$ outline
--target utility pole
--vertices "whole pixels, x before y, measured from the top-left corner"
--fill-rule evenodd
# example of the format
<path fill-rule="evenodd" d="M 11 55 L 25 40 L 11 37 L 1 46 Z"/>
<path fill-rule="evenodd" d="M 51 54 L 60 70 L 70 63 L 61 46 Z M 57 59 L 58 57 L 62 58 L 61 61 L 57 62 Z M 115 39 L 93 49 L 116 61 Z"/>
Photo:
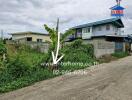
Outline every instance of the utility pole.
<path fill-rule="evenodd" d="M 62 56 L 58 58 L 60 46 L 60 38 L 59 25 L 59 19 L 58 17 L 56 30 L 57 35 L 58 39 L 57 37 L 57 42 L 56 51 L 52 51 L 52 55 L 53 63 L 53 67 L 58 67 L 57 64 L 64 56 L 63 54 Z"/>

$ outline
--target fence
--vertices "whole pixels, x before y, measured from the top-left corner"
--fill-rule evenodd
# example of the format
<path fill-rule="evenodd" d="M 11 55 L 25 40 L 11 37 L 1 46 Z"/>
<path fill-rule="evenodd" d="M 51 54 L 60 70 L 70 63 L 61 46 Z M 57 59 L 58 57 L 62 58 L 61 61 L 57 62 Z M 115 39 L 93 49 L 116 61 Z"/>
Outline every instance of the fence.
<path fill-rule="evenodd" d="M 26 41 L 23 42 L 11 40 L 7 40 L 6 43 L 7 44 L 11 45 L 16 44 L 22 44 L 30 46 L 32 49 L 36 49 L 36 50 L 41 52 L 42 53 L 47 53 L 49 49 L 50 43 L 44 42 L 40 42 Z"/>

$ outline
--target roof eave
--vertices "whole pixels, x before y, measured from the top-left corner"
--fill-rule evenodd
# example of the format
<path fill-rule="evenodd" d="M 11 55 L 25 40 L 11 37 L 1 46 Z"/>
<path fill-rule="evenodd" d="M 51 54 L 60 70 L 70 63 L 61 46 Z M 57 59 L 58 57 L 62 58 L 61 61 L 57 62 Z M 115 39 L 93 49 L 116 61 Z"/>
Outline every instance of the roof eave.
<path fill-rule="evenodd" d="M 38 33 L 36 32 L 20 32 L 16 33 L 10 33 L 10 35 L 18 35 L 23 34 L 21 35 L 26 34 L 31 34 L 38 35 L 42 35 L 49 36 L 49 34 Z"/>

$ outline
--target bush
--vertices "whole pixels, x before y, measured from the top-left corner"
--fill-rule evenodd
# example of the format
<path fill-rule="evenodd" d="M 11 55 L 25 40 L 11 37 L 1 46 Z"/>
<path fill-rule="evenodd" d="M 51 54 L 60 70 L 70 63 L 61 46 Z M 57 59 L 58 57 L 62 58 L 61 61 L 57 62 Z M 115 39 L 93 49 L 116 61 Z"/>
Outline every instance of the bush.
<path fill-rule="evenodd" d="M 57 76 L 51 71 L 46 68 L 39 67 L 42 62 L 43 61 L 48 61 L 50 60 L 46 60 L 51 57 L 51 52 L 48 56 L 48 54 L 45 55 L 45 54 L 38 53 L 29 49 L 27 50 L 23 45 L 23 50 L 20 46 L 19 49 L 15 52 L 17 52 L 16 54 L 12 56 L 13 52 L 14 51 L 10 51 L 10 54 L 8 62 L 0 75 L 0 92 L 6 92 L 10 91 L 27 86 L 39 81 L 50 78 Z M 80 40 L 76 40 L 76 41 L 70 44 L 71 45 L 66 45 L 62 50 L 61 52 L 65 54 L 64 59 L 61 61 L 65 62 L 69 62 L 67 61 L 74 62 L 91 63 L 92 63 L 95 61 L 93 53 L 93 46 L 89 44 L 85 45 L 81 43 L 83 42 Z M 72 71 L 88 67 L 89 66 L 63 66 L 59 69 L 62 70 L 72 70 Z M 8 50 L 10 50 L 9 48 Z M 58 75 L 60 75 L 59 73 Z"/>
<path fill-rule="evenodd" d="M 10 61 L 5 64 L 3 65 L 5 65 L 0 74 L 0 85 L 12 82 L 12 81 L 24 76 L 28 75 L 30 72 L 30 67 L 22 61 L 19 59 L 19 57 L 15 58 L 12 60 L 8 60 Z"/>
<path fill-rule="evenodd" d="M 8 61 L 4 63 L 5 62 L 0 62 L 0 92 L 6 92 L 10 91 L 30 85 L 34 83 L 35 82 L 40 81 L 45 79 L 54 77 L 56 75 L 53 75 L 52 71 L 50 71 L 47 69 L 46 69 L 39 67 L 40 64 L 47 59 L 47 54 L 39 53 L 31 49 L 29 49 L 27 50 L 28 47 L 25 48 L 25 46 L 19 46 L 19 49 L 14 48 L 14 46 L 10 45 L 12 46 L 7 45 L 8 47 L 8 52 L 7 50 L 8 56 Z M 15 50 L 15 54 L 14 52 Z M 4 67 L 1 67 L 2 66 Z"/>
<path fill-rule="evenodd" d="M 64 46 L 63 50 L 62 48 L 62 53 L 66 54 L 65 55 L 63 59 L 64 62 L 69 62 L 67 61 L 72 62 L 86 62 L 84 63 L 88 62 L 92 62 L 90 61 L 94 59 L 94 52 L 93 45 L 89 44 L 85 45 L 81 43 L 83 42 L 81 40 L 77 40 L 72 43 L 68 45 Z"/>
<path fill-rule="evenodd" d="M 30 66 L 27 65 L 29 64 L 27 64 L 21 60 L 19 59 L 21 58 L 17 57 L 11 61 L 9 61 L 7 65 L 7 69 L 9 73 L 12 77 L 17 78 L 21 77 L 29 73 L 30 71 Z"/>
<path fill-rule="evenodd" d="M 15 45 L 7 45 L 8 51 L 7 50 L 8 56 L 8 57 L 11 61 L 13 57 L 14 58 L 17 58 L 15 57 L 19 56 L 19 60 L 20 60 L 25 63 L 29 65 L 29 67 L 33 67 L 38 65 L 39 64 L 40 64 L 45 61 L 47 60 L 47 58 L 48 54 L 44 53 L 40 53 L 36 51 L 28 46 L 24 45 L 20 45 L 19 49 L 17 49 L 13 46 Z"/>
<path fill-rule="evenodd" d="M 130 55 L 129 54 L 128 52 L 115 52 L 117 53 L 113 53 L 112 56 L 119 58 L 122 58 Z"/>
<path fill-rule="evenodd" d="M 0 93 L 8 92 L 13 90 L 18 89 L 23 87 L 28 86 L 36 82 L 46 79 L 51 78 L 56 76 L 54 75 L 53 75 L 52 71 L 38 67 L 36 70 L 36 68 L 32 69 L 32 71 L 29 75 L 21 77 L 13 81 L 4 83 L 5 84 L 0 84 Z"/>
<path fill-rule="evenodd" d="M 86 45 L 82 43 L 82 40 L 78 39 L 80 40 L 77 40 L 71 43 L 64 46 L 64 48 L 62 48 L 61 52 L 64 53 L 64 57 L 62 61 L 62 62 L 66 63 L 70 63 L 71 64 L 62 65 L 60 66 L 60 70 L 68 70 L 72 71 L 86 68 L 93 65 L 96 60 L 94 56 L 94 49 L 92 44 L 88 44 Z"/>
<path fill-rule="evenodd" d="M 56 75 L 53 75 L 52 71 L 51 71 L 47 69 L 42 68 L 38 66 L 32 66 L 34 67 L 28 66 L 28 64 L 26 63 L 17 56 L 17 57 L 10 60 L 3 71 L 2 72 L 1 74 L 0 72 L 0 93 L 11 91 L 16 89 L 20 88 L 33 84 L 35 82 L 50 78 L 54 77 Z"/>
<path fill-rule="evenodd" d="M 2 54 L 6 53 L 6 48 L 2 41 L 0 41 L 0 55 L 4 55 Z"/>

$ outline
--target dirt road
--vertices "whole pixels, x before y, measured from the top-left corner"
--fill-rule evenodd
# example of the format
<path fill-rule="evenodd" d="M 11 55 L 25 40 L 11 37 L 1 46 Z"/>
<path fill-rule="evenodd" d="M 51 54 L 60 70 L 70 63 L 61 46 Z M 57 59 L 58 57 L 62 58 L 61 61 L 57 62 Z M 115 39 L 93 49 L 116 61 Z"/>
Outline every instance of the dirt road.
<path fill-rule="evenodd" d="M 110 63 L 98 65 L 99 66 L 94 66 L 89 69 L 86 69 L 87 74 L 83 75 L 76 75 L 74 74 L 70 75 L 66 75 L 62 76 L 52 79 L 36 83 L 35 85 L 24 88 L 19 90 L 4 94 L 0 95 L 0 100 L 132 100 L 132 56 L 117 60 L 119 61 L 114 61 Z"/>

